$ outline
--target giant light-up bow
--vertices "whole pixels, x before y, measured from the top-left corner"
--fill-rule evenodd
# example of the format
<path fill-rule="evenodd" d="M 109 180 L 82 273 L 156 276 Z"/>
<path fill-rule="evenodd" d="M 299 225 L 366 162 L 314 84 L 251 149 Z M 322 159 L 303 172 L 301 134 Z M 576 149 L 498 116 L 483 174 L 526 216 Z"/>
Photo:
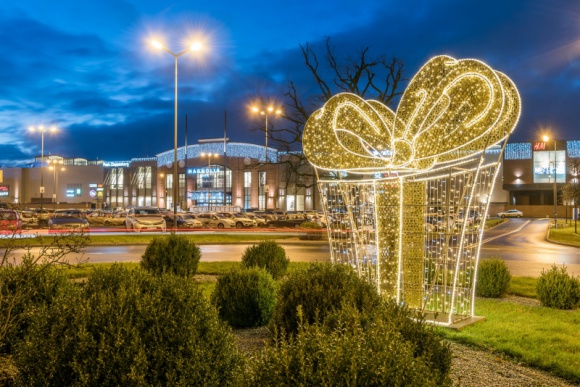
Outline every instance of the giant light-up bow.
<path fill-rule="evenodd" d="M 410 172 L 429 169 L 435 165 L 461 159 L 482 151 L 487 147 L 506 138 L 516 125 L 520 112 L 520 99 L 515 86 L 507 76 L 492 69 L 481 61 L 470 59 L 459 60 L 446 56 L 437 56 L 426 63 L 414 77 L 403 95 L 396 113 L 380 102 L 371 100 L 366 101 L 356 95 L 345 93 L 330 98 L 323 108 L 315 112 L 309 119 L 305 127 L 303 141 L 305 155 L 313 165 L 321 169 L 342 171 L 361 174 L 394 170 Z"/>

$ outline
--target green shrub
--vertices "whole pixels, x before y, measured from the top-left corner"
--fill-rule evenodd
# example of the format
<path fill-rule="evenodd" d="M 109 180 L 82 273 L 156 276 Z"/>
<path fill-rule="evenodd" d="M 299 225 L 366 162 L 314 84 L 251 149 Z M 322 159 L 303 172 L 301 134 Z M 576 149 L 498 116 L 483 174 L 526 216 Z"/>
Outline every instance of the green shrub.
<path fill-rule="evenodd" d="M 278 279 L 284 276 L 288 267 L 290 261 L 286 254 L 285 250 L 279 244 L 274 241 L 263 241 L 258 244 L 246 248 L 242 257 L 242 267 L 247 268 L 256 266 L 267 270 L 272 275 L 274 279 Z"/>
<path fill-rule="evenodd" d="M 480 261 L 478 270 L 476 288 L 476 294 L 479 297 L 494 298 L 500 298 L 506 293 L 510 283 L 511 275 L 504 261 L 500 259 L 493 259 Z"/>
<path fill-rule="evenodd" d="M 195 276 L 201 256 L 201 252 L 198 246 L 183 235 L 177 235 L 172 232 L 169 236 L 161 237 L 155 237 L 147 247 L 142 257 L 141 266 L 144 269 L 156 275 L 160 275 L 164 273 L 170 273 L 184 277 Z"/>
<path fill-rule="evenodd" d="M 356 308 L 346 307 L 340 311 L 329 314 L 327 324 L 302 324 L 296 334 L 286 339 L 280 338 L 262 352 L 250 364 L 251 372 L 247 374 L 246 385 L 254 385 L 349 386 L 381 386 L 385 385 L 400 386 L 443 386 L 450 385 L 449 373 L 451 362 L 451 353 L 448 346 L 438 343 L 440 351 L 434 355 L 442 356 L 447 366 L 442 370 L 433 366 L 430 360 L 431 353 L 422 352 L 414 343 L 406 339 L 398 329 L 398 325 L 379 313 L 369 312 L 360 313 Z M 425 329 L 425 325 L 406 318 L 406 322 L 412 326 L 420 325 Z M 398 311 L 402 315 L 407 313 Z"/>
<path fill-rule="evenodd" d="M 219 277 L 219 278 L 212 296 L 212 302 L 217 306 L 220 317 L 234 327 L 256 327 L 266 325 L 269 321 L 273 312 L 276 301 L 277 285 L 271 275 L 263 269 L 255 267 L 247 269 L 232 271 Z"/>
<path fill-rule="evenodd" d="M 0 268 L 0 327 L 0 353 L 12 354 L 14 345 L 24 337 L 34 313 L 39 308 L 51 304 L 56 297 L 64 292 L 73 291 L 73 285 L 67 278 L 63 271 L 50 266 L 24 263 L 17 266 L 8 266 Z"/>
<path fill-rule="evenodd" d="M 26 338 L 17 346 L 14 358 L 22 385 L 75 385 L 80 386 L 123 385 L 197 385 L 201 383 L 208 385 L 226 385 L 231 383 L 242 363 L 230 328 L 219 320 L 217 313 L 192 282 L 180 277 L 171 275 L 154 276 L 142 270 L 129 271 L 118 266 L 105 270 L 97 270 L 80 292 L 66 294 L 57 298 L 50 308 L 44 308 L 35 316 Z"/>
<path fill-rule="evenodd" d="M 539 299 L 544 306 L 560 309 L 573 309 L 580 304 L 580 280 L 569 275 L 565 266 L 559 268 L 554 264 L 549 271 L 542 271 L 541 275 L 537 282 L 536 289 Z"/>
<path fill-rule="evenodd" d="M 311 264 L 304 269 L 291 273 L 281 286 L 274 314 L 271 322 L 273 330 L 283 331 L 290 334 L 296 333 L 299 325 L 299 318 L 298 311 L 300 306 L 303 321 L 309 324 L 317 322 L 323 322 L 325 318 L 330 312 L 338 310 L 345 306 L 352 306 L 360 311 L 373 308 L 380 304 L 380 297 L 375 288 L 365 281 L 359 278 L 350 266 L 338 264 Z"/>
<path fill-rule="evenodd" d="M 319 223 L 310 221 L 309 221 L 307 221 L 300 224 L 301 229 L 302 228 L 319 229 L 323 228 L 322 227 Z"/>
<path fill-rule="evenodd" d="M 301 240 L 318 240 L 322 239 L 324 233 L 320 224 L 316 222 L 314 222 L 308 221 L 301 224 L 300 225 L 301 228 L 309 230 L 304 234 L 301 234 L 300 237 Z"/>

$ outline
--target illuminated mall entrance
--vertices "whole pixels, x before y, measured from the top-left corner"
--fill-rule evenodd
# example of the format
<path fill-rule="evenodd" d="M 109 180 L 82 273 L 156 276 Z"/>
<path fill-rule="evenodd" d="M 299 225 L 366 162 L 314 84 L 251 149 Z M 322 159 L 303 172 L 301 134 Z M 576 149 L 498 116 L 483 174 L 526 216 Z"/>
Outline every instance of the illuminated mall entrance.
<path fill-rule="evenodd" d="M 209 165 L 208 167 L 194 168 L 187 169 L 188 176 L 193 176 L 195 183 L 195 190 L 187 194 L 194 201 L 196 206 L 206 206 L 210 208 L 216 206 L 226 206 L 232 204 L 232 174 L 231 169 L 225 167 L 225 192 L 224 191 L 224 166 L 220 165 Z M 225 195 L 225 202 L 224 199 L 224 193 Z"/>

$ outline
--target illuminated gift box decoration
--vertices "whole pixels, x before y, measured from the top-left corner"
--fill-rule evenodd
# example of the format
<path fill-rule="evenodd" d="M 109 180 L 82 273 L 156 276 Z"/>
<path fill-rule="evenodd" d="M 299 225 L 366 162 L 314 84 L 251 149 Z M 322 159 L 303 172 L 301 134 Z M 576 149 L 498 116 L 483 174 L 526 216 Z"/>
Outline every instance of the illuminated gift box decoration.
<path fill-rule="evenodd" d="M 380 293 L 424 312 L 436 323 L 448 325 L 473 316 L 477 266 L 483 229 L 489 205 L 489 198 L 507 138 L 514 129 L 520 114 L 520 99 L 516 88 L 509 78 L 479 61 L 470 59 L 459 60 L 446 56 L 438 56 L 427 62 L 414 77 L 405 91 L 396 113 L 378 101 L 365 100 L 353 94 L 343 93 L 330 98 L 323 108 L 312 114 L 305 126 L 303 140 L 304 152 L 319 176 L 319 187 L 327 219 L 332 262 L 352 265 L 360 275 L 371 281 Z"/>

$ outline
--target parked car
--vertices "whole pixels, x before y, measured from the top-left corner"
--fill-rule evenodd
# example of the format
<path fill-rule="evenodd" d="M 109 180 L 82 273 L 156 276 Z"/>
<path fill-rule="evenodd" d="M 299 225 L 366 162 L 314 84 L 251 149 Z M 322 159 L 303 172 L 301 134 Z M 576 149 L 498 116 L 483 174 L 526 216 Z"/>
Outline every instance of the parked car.
<path fill-rule="evenodd" d="M 20 211 L 19 215 L 22 222 L 22 227 L 25 228 L 30 228 L 37 227 L 38 225 L 38 218 L 35 211 L 25 210 L 24 211 Z"/>
<path fill-rule="evenodd" d="M 106 226 L 121 226 L 125 225 L 125 223 L 126 213 L 113 213 L 112 216 L 104 218 L 103 223 Z"/>
<path fill-rule="evenodd" d="M 155 230 L 166 231 L 166 223 L 162 215 L 157 207 L 142 206 L 144 207 L 131 207 L 127 213 L 125 220 L 125 225 L 128 230 L 140 231 L 145 230 Z"/>
<path fill-rule="evenodd" d="M 253 220 L 249 218 L 246 217 L 245 214 L 234 213 L 228 212 L 218 212 L 218 214 L 220 214 L 227 218 L 231 219 L 235 222 L 236 228 L 240 229 L 245 227 L 247 228 L 252 227 L 256 227 L 257 223 Z"/>
<path fill-rule="evenodd" d="M 191 215 L 187 214 L 183 214 L 177 213 L 177 228 L 191 229 L 196 228 L 202 228 L 203 226 L 202 222 Z M 173 219 L 174 217 L 172 212 L 167 212 L 164 216 L 165 221 L 168 228 L 173 228 L 174 224 Z"/>
<path fill-rule="evenodd" d="M 22 227 L 22 221 L 18 212 L 14 210 L 8 209 L 0 209 L 0 230 L 7 230 L 11 231 L 20 230 Z"/>
<path fill-rule="evenodd" d="M 257 227 L 265 227 L 266 225 L 267 220 L 263 217 L 259 215 L 248 213 L 247 213 L 243 215 L 247 216 L 246 217 L 255 221 Z"/>
<path fill-rule="evenodd" d="M 95 224 L 100 225 L 104 224 L 105 220 L 113 216 L 112 215 L 109 211 L 96 210 L 87 214 L 87 219 L 91 225 Z"/>
<path fill-rule="evenodd" d="M 514 217 L 518 218 L 523 217 L 523 212 L 516 209 L 511 209 L 506 211 L 500 212 L 497 215 L 497 216 L 503 218 L 510 217 Z"/>
<path fill-rule="evenodd" d="M 88 232 L 89 230 L 89 223 L 85 215 L 82 211 L 74 209 L 65 209 L 61 210 L 57 210 L 52 213 L 48 219 L 48 226 L 49 232 L 54 231 L 72 231 L 81 232 L 79 231 Z"/>
<path fill-rule="evenodd" d="M 291 218 L 287 216 L 281 216 L 277 218 L 279 219 L 271 220 L 270 220 L 266 223 L 267 227 L 273 227 L 277 228 L 282 227 L 298 227 L 307 220 L 302 217 L 298 218 Z"/>
<path fill-rule="evenodd" d="M 203 227 L 210 228 L 216 228 L 220 229 L 229 228 L 236 228 L 236 223 L 232 220 L 227 218 L 222 215 L 213 213 L 202 213 L 197 216 L 197 219 L 203 223 Z"/>

